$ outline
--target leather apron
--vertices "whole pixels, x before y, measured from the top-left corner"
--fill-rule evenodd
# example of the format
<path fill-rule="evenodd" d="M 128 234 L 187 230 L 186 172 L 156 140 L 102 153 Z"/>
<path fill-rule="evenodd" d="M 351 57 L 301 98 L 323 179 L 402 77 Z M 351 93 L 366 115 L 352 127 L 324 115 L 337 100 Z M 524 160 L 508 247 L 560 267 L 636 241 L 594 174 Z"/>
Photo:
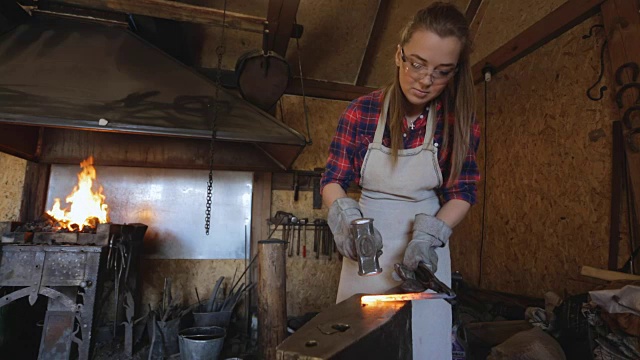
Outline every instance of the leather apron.
<path fill-rule="evenodd" d="M 436 124 L 435 116 L 436 108 L 433 101 L 428 114 L 424 144 L 417 148 L 399 150 L 397 162 L 394 167 L 391 149 L 381 145 L 388 112 L 389 100 L 387 95 L 382 108 L 373 141 L 369 146 L 361 170 L 361 183 L 362 189 L 360 204 L 364 217 L 373 218 L 375 227 L 380 231 L 383 239 L 383 253 L 379 261 L 384 272 L 376 276 L 362 277 L 358 275 L 358 263 L 344 257 L 337 297 L 337 303 L 357 293 L 381 294 L 400 284 L 392 278 L 395 263 L 401 263 L 408 243 L 411 239 L 414 216 L 419 213 L 434 215 L 440 210 L 439 199 L 433 189 L 442 184 L 442 176 L 438 162 L 438 144 L 434 144 L 433 137 Z M 445 300 L 432 300 L 412 301 L 412 314 L 413 359 L 451 359 L 452 352 L 451 337 L 452 314 L 450 306 Z M 445 247 L 436 249 L 439 258 L 436 276 L 450 287 L 451 275 L 450 253 L 448 243 Z"/>

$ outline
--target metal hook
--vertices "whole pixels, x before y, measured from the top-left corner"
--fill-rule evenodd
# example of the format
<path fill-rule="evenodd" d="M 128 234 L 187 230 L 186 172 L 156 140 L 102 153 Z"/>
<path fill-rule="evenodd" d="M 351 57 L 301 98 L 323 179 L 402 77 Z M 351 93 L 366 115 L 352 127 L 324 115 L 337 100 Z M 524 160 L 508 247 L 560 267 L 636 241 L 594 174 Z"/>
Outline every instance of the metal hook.
<path fill-rule="evenodd" d="M 604 85 L 599 88 L 599 93 L 598 97 L 591 96 L 591 91 L 601 82 L 604 75 L 604 55 L 606 47 L 608 43 L 606 39 L 601 47 L 600 62 L 600 71 L 598 77 L 596 81 L 592 86 L 588 88 L 586 93 L 588 98 L 593 101 L 597 101 L 601 100 L 604 96 L 604 92 L 609 88 Z"/>
<path fill-rule="evenodd" d="M 600 28 L 604 29 L 604 25 L 602 24 L 596 24 L 592 26 L 591 26 L 589 30 L 588 34 L 582 36 L 582 39 L 587 39 L 593 36 L 593 33 L 595 29 Z"/>
<path fill-rule="evenodd" d="M 629 107 L 625 112 L 622 120 L 627 129 L 634 129 L 631 123 L 631 116 L 634 112 L 639 111 L 640 111 L 640 105 L 636 105 Z"/>
<path fill-rule="evenodd" d="M 589 99 L 593 101 L 600 101 L 604 96 L 604 92 L 609 88 L 606 86 L 600 86 L 598 98 L 591 95 L 591 91 L 601 82 L 604 75 L 604 55 L 606 47 L 608 43 L 606 38 L 603 43 L 601 48 L 600 59 L 600 69 L 598 77 L 596 81 L 592 86 L 587 89 L 586 94 Z M 591 38 L 594 34 L 595 29 L 601 28 L 604 29 L 604 25 L 600 24 L 598 24 L 591 26 L 588 34 L 582 36 L 582 39 L 587 39 Z"/>
<path fill-rule="evenodd" d="M 622 98 L 624 94 L 628 89 L 635 88 L 638 90 L 638 94 L 634 103 L 635 104 L 637 104 L 640 100 L 640 83 L 628 83 L 630 84 L 626 84 L 619 89 L 616 93 L 616 103 L 619 109 L 621 109 L 624 107 L 623 100 Z"/>
<path fill-rule="evenodd" d="M 640 68 L 637 63 L 633 62 L 629 62 L 622 65 L 616 70 L 615 77 L 616 81 L 619 86 L 622 86 L 624 82 L 621 78 L 623 70 L 627 68 L 629 68 L 633 71 L 632 80 L 634 82 L 636 82 L 638 77 L 640 73 Z"/>

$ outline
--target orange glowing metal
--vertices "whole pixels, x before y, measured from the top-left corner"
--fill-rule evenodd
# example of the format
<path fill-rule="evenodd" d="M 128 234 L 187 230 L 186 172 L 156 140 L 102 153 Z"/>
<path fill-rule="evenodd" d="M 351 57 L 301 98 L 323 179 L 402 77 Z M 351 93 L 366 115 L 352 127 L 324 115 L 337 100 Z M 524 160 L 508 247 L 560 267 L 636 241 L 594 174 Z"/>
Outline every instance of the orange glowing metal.
<path fill-rule="evenodd" d="M 56 198 L 52 209 L 46 212 L 51 216 L 57 220 L 63 228 L 70 228 L 75 224 L 80 230 L 85 226 L 90 226 L 95 225 L 95 218 L 100 223 L 105 223 L 109 221 L 108 216 L 108 206 L 104 203 L 105 197 L 102 193 L 102 187 L 100 187 L 97 192 L 92 191 L 93 182 L 96 178 L 96 172 L 93 166 L 93 157 L 89 157 L 85 161 L 81 162 L 82 171 L 78 174 L 78 183 L 70 194 L 66 197 L 66 203 L 70 203 L 69 210 L 60 208 L 60 199 Z"/>
<path fill-rule="evenodd" d="M 389 302 L 406 301 L 417 300 L 440 299 L 446 299 L 451 297 L 445 294 L 433 293 L 407 293 L 405 294 L 399 294 L 377 295 L 366 295 L 361 297 L 361 304 L 372 304 L 380 302 Z"/>

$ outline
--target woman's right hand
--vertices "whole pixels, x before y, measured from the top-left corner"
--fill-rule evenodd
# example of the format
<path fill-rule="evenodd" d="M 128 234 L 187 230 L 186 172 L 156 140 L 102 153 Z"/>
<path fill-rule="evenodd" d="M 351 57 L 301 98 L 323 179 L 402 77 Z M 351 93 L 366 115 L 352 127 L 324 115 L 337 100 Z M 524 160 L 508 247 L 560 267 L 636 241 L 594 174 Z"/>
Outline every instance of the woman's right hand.
<path fill-rule="evenodd" d="M 343 197 L 335 200 L 329 210 L 327 222 L 333 234 L 337 249 L 343 256 L 355 261 L 357 261 L 358 257 L 354 240 L 350 230 L 351 223 L 352 221 L 363 217 L 357 201 L 348 197 Z"/>

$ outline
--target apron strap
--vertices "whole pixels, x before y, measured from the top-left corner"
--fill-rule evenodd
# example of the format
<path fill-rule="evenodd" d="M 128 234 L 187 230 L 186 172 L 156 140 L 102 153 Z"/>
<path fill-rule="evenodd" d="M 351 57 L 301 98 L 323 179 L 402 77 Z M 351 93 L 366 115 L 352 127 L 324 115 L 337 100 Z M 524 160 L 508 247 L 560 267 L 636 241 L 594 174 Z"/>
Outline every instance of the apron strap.
<path fill-rule="evenodd" d="M 425 136 L 423 144 L 423 149 L 433 149 L 433 144 L 434 136 L 436 121 L 435 116 L 436 110 L 436 106 L 435 101 L 432 101 L 428 112 Z"/>
<path fill-rule="evenodd" d="M 382 140 L 386 123 L 390 98 L 388 92 L 385 96 L 383 104 L 383 108 L 379 118 L 374 137 L 372 144 L 378 145 L 382 143 Z"/>

